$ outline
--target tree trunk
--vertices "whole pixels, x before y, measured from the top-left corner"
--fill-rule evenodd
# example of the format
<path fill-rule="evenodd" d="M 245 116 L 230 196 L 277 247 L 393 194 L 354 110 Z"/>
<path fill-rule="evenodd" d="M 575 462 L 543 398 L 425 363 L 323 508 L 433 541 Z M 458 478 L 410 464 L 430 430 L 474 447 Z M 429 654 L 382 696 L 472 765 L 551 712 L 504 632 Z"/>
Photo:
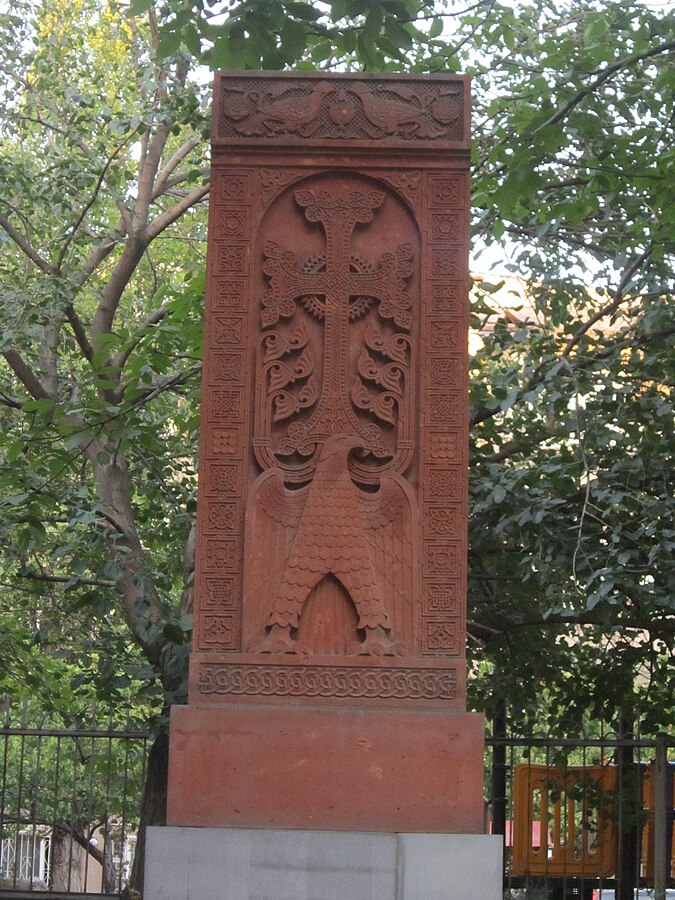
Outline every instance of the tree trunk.
<path fill-rule="evenodd" d="M 103 889 L 104 893 L 112 894 L 116 891 L 118 887 L 116 874 L 114 864 L 114 845 L 107 835 L 104 839 L 103 870 Z"/>
<path fill-rule="evenodd" d="M 111 527 L 108 531 L 108 541 L 111 557 L 120 566 L 122 573 L 116 583 L 127 622 L 135 639 L 152 665 L 160 671 L 162 663 L 161 657 L 163 618 L 160 599 L 145 562 L 141 541 L 135 525 L 128 470 L 124 457 L 102 439 L 88 444 L 86 453 L 91 462 L 101 513 Z M 102 452 L 112 455 L 112 460 L 104 463 L 98 461 Z"/>
<path fill-rule="evenodd" d="M 168 776 L 168 732 L 163 730 L 154 741 L 148 759 L 148 766 L 142 801 L 138 835 L 132 869 L 128 884 L 121 896 L 130 900 L 142 897 L 144 885 L 145 841 L 147 825 L 166 825 L 167 786 Z"/>
<path fill-rule="evenodd" d="M 83 878 L 83 867 L 84 851 L 75 840 L 72 835 L 55 828 L 52 833 L 50 844 L 50 882 L 52 891 L 77 892 L 82 891 L 84 887 Z"/>

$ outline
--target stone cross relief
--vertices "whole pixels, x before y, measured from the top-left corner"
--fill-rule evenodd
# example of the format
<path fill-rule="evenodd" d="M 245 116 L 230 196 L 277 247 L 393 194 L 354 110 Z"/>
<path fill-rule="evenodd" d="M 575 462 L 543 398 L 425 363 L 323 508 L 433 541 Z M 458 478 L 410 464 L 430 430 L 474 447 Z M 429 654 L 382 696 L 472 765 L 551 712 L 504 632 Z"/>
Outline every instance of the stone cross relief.
<path fill-rule="evenodd" d="M 304 189 L 293 194 L 307 221 L 322 226 L 326 250 L 299 261 L 294 253 L 269 240 L 264 248 L 267 288 L 262 299 L 261 370 L 259 374 L 258 410 L 262 410 L 255 449 L 264 471 L 252 488 L 249 543 L 268 548 L 267 570 L 262 574 L 249 570 L 250 592 L 267 594 L 269 602 L 263 628 L 248 649 L 262 653 L 313 653 L 298 635 L 304 608 L 313 590 L 326 578 L 338 580 L 356 611 L 357 623 L 344 652 L 355 655 L 405 655 L 406 649 L 397 632 L 403 606 L 410 605 L 414 499 L 402 475 L 409 456 L 397 448 L 397 430 L 405 420 L 409 403 L 406 393 L 411 350 L 411 301 L 406 284 L 413 271 L 412 247 L 404 244 L 375 261 L 362 259 L 352 251 L 354 228 L 370 223 L 385 200 L 385 192 L 353 190 L 348 193 Z M 375 306 L 383 326 L 370 316 L 366 324 L 356 373 L 349 358 L 353 324 L 368 316 Z M 322 324 L 322 346 L 313 346 L 302 318 L 294 325 L 299 303 L 305 315 Z M 315 354 L 324 360 L 321 373 L 316 372 Z"/>

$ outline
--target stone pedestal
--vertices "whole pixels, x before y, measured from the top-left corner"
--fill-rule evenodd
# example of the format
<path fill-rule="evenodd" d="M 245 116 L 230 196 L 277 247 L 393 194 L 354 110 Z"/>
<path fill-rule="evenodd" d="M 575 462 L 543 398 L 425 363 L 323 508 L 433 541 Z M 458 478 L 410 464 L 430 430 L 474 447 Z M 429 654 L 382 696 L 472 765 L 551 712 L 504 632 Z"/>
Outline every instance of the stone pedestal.
<path fill-rule="evenodd" d="M 486 835 L 400 834 L 387 833 L 193 828 L 148 828 L 145 900 L 321 900 L 502 900 L 501 838 Z"/>
<path fill-rule="evenodd" d="M 170 825 L 227 826 L 345 830 L 482 833 L 483 829 L 482 789 L 483 775 L 483 716 L 458 712 L 384 709 L 353 710 L 314 707 L 244 706 L 190 706 L 172 709 L 172 741 L 170 759 L 168 821 Z"/>

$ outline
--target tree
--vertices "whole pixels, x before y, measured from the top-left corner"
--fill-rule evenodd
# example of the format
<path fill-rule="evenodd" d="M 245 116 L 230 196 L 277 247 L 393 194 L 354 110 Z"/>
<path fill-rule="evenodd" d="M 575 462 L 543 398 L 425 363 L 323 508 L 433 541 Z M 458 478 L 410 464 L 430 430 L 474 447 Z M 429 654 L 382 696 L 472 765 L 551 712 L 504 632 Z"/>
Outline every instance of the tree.
<path fill-rule="evenodd" d="M 110 705 L 138 698 L 150 716 L 183 694 L 190 620 L 181 556 L 190 545 L 195 493 L 194 440 L 197 426 L 200 329 L 198 301 L 203 287 L 204 214 L 198 206 L 207 194 L 204 90 L 188 78 L 189 60 L 180 54 L 170 61 L 156 59 L 157 28 L 154 14 L 144 23 L 126 17 L 121 9 L 83 0 L 79 3 L 18 4 L 2 17 L 4 109 L 0 130 L 2 326 L 2 481 L 3 617 L 13 625 L 7 636 L 6 683 L 17 681 L 74 720 L 93 694 Z M 47 658 L 56 652 L 70 666 L 55 677 Z M 59 683 L 69 671 L 73 680 L 64 693 Z"/>
<path fill-rule="evenodd" d="M 130 9 L 89 0 L 18 0 L 1 18 L 5 81 L 0 139 L 0 228 L 4 367 L 0 379 L 3 606 L 17 672 L 32 691 L 44 690 L 44 660 L 58 652 L 74 666 L 72 708 L 92 693 L 111 702 L 139 695 L 149 716 L 183 696 L 188 641 L 203 260 L 207 91 L 195 76 L 197 58 L 216 66 L 469 72 L 474 78 L 474 228 L 482 277 L 476 284 L 473 322 L 483 341 L 472 361 L 472 485 L 470 601 L 473 703 L 489 709 L 494 697 L 508 696 L 518 715 L 576 730 L 588 718 L 641 709 L 655 728 L 673 705 L 664 675 L 673 647 L 672 405 L 673 261 L 675 242 L 672 121 L 675 15 L 627 2 L 521 3 L 517 9 L 488 0 L 458 8 L 438 2 L 339 0 L 329 5 L 245 0 L 228 8 L 134 0 Z M 498 271 L 511 269 L 527 287 L 517 309 L 502 305 L 501 277 L 484 272 L 494 260 Z M 157 743 L 146 802 L 161 817 L 163 746 Z"/>
<path fill-rule="evenodd" d="M 49 3 L 4 17 L 5 44 L 14 48 L 6 66 L 2 169 L 3 287 L 3 354 L 5 358 L 3 496 L 8 513 L 4 526 L 11 564 L 22 578 L 54 584 L 65 576 L 65 590 L 77 588 L 77 604 L 90 603 L 104 619 L 112 588 L 120 598 L 119 612 L 147 660 L 160 670 L 168 608 L 159 594 L 174 587 L 175 566 L 168 566 L 165 584 L 156 578 L 164 559 L 183 543 L 191 526 L 188 508 L 167 540 L 141 543 L 141 529 L 164 501 L 190 505 L 195 477 L 186 458 L 181 458 L 181 480 L 160 466 L 187 450 L 182 437 L 195 428 L 195 410 L 184 394 L 198 370 L 199 326 L 184 285 L 200 267 L 203 217 L 192 212 L 209 191 L 204 179 L 204 110 L 199 87 L 187 81 L 187 67 L 182 59 L 159 65 L 152 57 L 154 17 L 143 27 L 113 8 L 83 1 L 73 6 Z M 191 257 L 174 249 L 186 241 L 197 250 Z M 88 554 L 78 556 L 85 536 Z M 172 227 L 182 217 L 185 231 Z M 130 473 L 131 464 L 147 478 Z M 153 400 L 152 420 L 145 412 Z M 11 42 L 8 31 L 20 30 Z"/>
<path fill-rule="evenodd" d="M 495 92 L 485 111 L 493 128 L 480 137 L 474 175 L 477 237 L 488 244 L 506 243 L 513 270 L 526 278 L 528 305 L 513 324 L 513 310 L 494 315 L 488 283 L 479 284 L 474 311 L 478 328 L 490 319 L 493 328 L 473 360 L 472 607 L 494 671 L 482 689 L 511 697 L 524 710 L 544 691 L 549 714 L 563 728 L 578 728 L 584 716 L 611 720 L 619 709 L 644 712 L 651 727 L 672 704 L 666 673 L 673 644 L 672 414 L 674 217 L 672 207 L 672 97 L 673 15 L 656 15 L 634 4 L 543 6 L 533 21 L 531 7 L 501 16 L 499 39 L 491 42 L 489 65 L 477 80 Z M 496 28 L 483 35 L 483 52 Z"/>
<path fill-rule="evenodd" d="M 90 721 L 80 721 L 77 729 L 64 729 L 61 717 L 45 709 L 39 700 L 24 699 L 15 705 L 2 703 L 2 727 L 7 730 L 2 737 L 2 813 L 0 824 L 0 837 L 14 846 L 14 852 L 3 846 L 3 870 L 8 877 L 0 882 L 4 888 L 11 888 L 15 879 L 34 882 L 46 875 L 52 891 L 83 891 L 88 881 L 100 874 L 104 893 L 114 893 L 120 877 L 115 870 L 115 856 L 122 860 L 138 811 L 145 770 L 145 742 L 142 732 L 133 734 L 131 723 L 111 713 L 108 722 L 103 721 L 95 705 L 90 706 Z M 42 854 L 48 842 L 48 854 Z"/>

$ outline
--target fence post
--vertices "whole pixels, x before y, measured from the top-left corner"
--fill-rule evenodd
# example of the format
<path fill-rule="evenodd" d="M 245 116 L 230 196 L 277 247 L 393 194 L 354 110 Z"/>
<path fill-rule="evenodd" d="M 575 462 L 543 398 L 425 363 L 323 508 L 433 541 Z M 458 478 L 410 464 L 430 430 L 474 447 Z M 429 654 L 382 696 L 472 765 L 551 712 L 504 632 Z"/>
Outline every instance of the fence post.
<path fill-rule="evenodd" d="M 493 717 L 493 736 L 496 740 L 493 746 L 492 769 L 492 833 L 504 835 L 506 830 L 506 745 L 503 739 L 506 737 L 506 703 L 501 699 L 496 702 Z"/>
<path fill-rule="evenodd" d="M 632 717 L 623 712 L 619 717 L 618 736 L 621 742 L 616 748 L 617 780 L 619 802 L 616 900 L 634 900 L 634 892 L 638 879 L 639 817 L 641 806 L 641 777 L 635 762 L 634 755 Z"/>
<path fill-rule="evenodd" d="M 506 735 L 506 703 L 503 698 L 496 701 L 493 716 L 493 738 L 496 739 L 492 746 L 492 776 L 491 780 L 492 818 L 492 834 L 502 836 L 502 847 L 503 859 L 506 859 L 505 848 L 507 787 L 506 780 L 506 754 L 507 750 L 505 741 Z M 504 880 L 507 875 L 504 870 Z"/>
<path fill-rule="evenodd" d="M 668 783 L 667 740 L 665 734 L 659 734 L 656 738 L 654 777 L 654 878 L 655 900 L 666 900 L 667 870 L 668 854 L 667 850 L 668 812 Z"/>

